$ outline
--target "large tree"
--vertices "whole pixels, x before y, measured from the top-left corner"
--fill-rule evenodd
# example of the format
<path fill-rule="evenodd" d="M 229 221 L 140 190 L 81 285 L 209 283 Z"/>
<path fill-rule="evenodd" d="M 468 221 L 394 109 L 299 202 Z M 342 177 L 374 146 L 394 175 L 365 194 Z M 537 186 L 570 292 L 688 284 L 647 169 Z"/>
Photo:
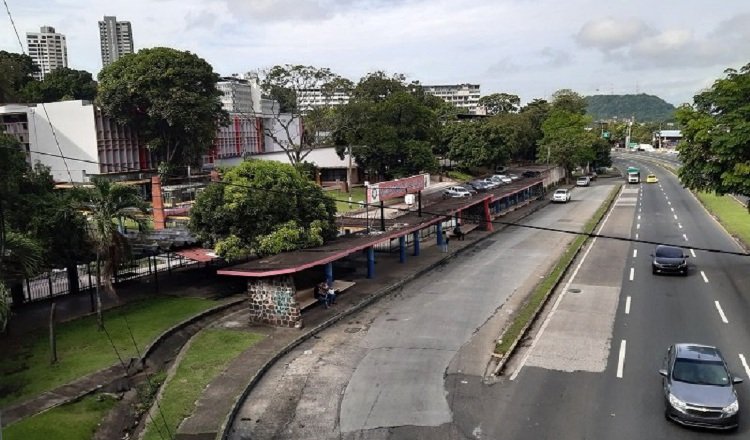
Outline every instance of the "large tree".
<path fill-rule="evenodd" d="M 446 115 L 444 106 L 432 96 L 426 94 L 417 83 L 404 83 L 403 76 L 395 75 L 390 77 L 382 72 L 374 72 L 361 79 L 353 92 L 351 101 L 337 110 L 338 119 L 337 130 L 334 136 L 338 144 L 338 151 L 341 156 L 349 145 L 359 167 L 367 172 L 373 178 L 387 178 L 399 177 L 437 169 L 437 163 L 432 147 L 439 143 L 440 128 L 440 117 Z"/>
<path fill-rule="evenodd" d="M 54 102 L 64 100 L 95 100 L 97 89 L 97 85 L 92 76 L 89 72 L 82 70 L 76 70 L 64 67 L 53 70 L 45 76 L 44 81 L 33 81 L 28 83 L 24 88 L 23 92 L 27 101 L 32 102 Z"/>
<path fill-rule="evenodd" d="M 520 98 L 516 95 L 505 93 L 496 93 L 484 96 L 479 99 L 478 103 L 485 108 L 487 114 L 492 115 L 517 112 L 520 106 Z"/>
<path fill-rule="evenodd" d="M 693 105 L 684 105 L 678 109 L 676 115 L 682 129 L 683 140 L 678 147 L 683 165 L 678 173 L 682 182 L 688 188 L 703 191 L 712 191 L 718 194 L 750 194 L 750 63 L 738 70 L 726 69 L 724 77 L 716 80 L 711 87 L 695 96 Z"/>
<path fill-rule="evenodd" d="M 23 91 L 26 84 L 33 81 L 32 74 L 38 71 L 38 67 L 34 65 L 32 59 L 28 55 L 8 52 L 4 51 L 0 51 L 0 104 L 25 101 Z"/>
<path fill-rule="evenodd" d="M 350 81 L 334 73 L 330 69 L 301 65 L 278 65 L 261 72 L 260 83 L 264 96 L 271 100 L 271 105 L 253 111 L 271 117 L 272 125 L 263 127 L 265 134 L 284 151 L 293 165 L 301 164 L 313 150 L 325 144 L 325 138 L 333 129 L 334 118 L 331 111 L 332 104 L 330 100 L 338 93 L 348 95 L 354 85 Z M 313 105 L 308 104 L 322 95 L 324 102 Z"/>
<path fill-rule="evenodd" d="M 212 144 L 219 126 L 227 123 L 227 114 L 222 108 L 219 98 L 221 94 L 216 87 L 219 77 L 205 60 L 190 52 L 161 47 L 141 50 L 137 53 L 126 55 L 104 68 L 99 74 L 98 101 L 105 113 L 120 123 L 129 125 L 137 130 L 151 149 L 157 152 L 163 161 L 160 167 L 162 174 L 175 166 L 196 164 Z"/>
<path fill-rule="evenodd" d="M 542 125 L 544 136 L 540 142 L 540 147 L 538 151 L 538 161 L 559 165 L 566 169 L 568 178 L 575 166 L 585 166 L 596 159 L 596 154 L 593 147 L 598 138 L 586 128 L 590 122 L 590 118 L 580 113 L 574 113 L 561 109 L 553 108 L 547 118 Z"/>
<path fill-rule="evenodd" d="M 112 280 L 121 262 L 129 255 L 130 247 L 126 238 L 118 228 L 121 218 L 129 219 L 136 223 L 141 230 L 147 228 L 147 223 L 144 215 L 147 211 L 147 206 L 135 187 L 111 182 L 103 178 L 96 178 L 92 180 L 93 186 L 80 188 L 76 196 L 81 208 L 88 213 L 88 233 L 95 250 L 97 271 L 96 294 L 96 305 L 99 329 L 103 328 L 100 288 L 102 284 L 107 293 L 117 300 L 117 296 Z"/>
<path fill-rule="evenodd" d="M 335 214 L 336 210 L 334 201 L 325 195 L 320 187 L 305 177 L 293 166 L 272 161 L 248 160 L 229 170 L 220 182 L 211 184 L 199 195 L 191 212 L 190 229 L 208 246 L 214 247 L 220 256 L 230 260 L 252 255 L 269 255 L 291 250 L 321 245 L 336 236 Z"/>

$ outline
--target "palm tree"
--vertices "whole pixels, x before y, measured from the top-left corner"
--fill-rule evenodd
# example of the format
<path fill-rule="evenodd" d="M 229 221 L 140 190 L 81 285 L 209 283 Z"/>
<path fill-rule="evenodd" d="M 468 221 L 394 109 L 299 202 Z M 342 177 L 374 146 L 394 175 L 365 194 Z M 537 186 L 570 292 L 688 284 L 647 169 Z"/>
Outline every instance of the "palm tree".
<path fill-rule="evenodd" d="M 12 289 L 20 284 L 25 276 L 33 275 L 38 271 L 43 259 L 43 251 L 36 241 L 20 233 L 0 229 L 0 332 L 4 331 L 10 316 L 10 309 L 12 301 L 5 283 Z"/>
<path fill-rule="evenodd" d="M 121 262 L 130 253 L 130 247 L 127 240 L 118 227 L 123 218 L 133 220 L 142 229 L 146 229 L 147 223 L 142 214 L 147 212 L 147 204 L 139 195 L 135 187 L 114 183 L 101 178 L 92 179 L 93 187 L 80 189 L 78 198 L 83 204 L 89 215 L 88 231 L 96 252 L 96 262 L 97 274 L 96 289 L 97 317 L 99 329 L 103 329 L 100 287 L 102 283 L 105 291 L 114 298 L 118 299 L 112 280 Z"/>

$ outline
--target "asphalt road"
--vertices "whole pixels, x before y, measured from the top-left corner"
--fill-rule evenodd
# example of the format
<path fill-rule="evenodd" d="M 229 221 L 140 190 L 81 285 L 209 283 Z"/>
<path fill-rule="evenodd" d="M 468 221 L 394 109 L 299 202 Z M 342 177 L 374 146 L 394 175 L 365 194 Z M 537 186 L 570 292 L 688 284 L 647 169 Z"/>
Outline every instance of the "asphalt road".
<path fill-rule="evenodd" d="M 275 365 L 246 399 L 235 426 L 236 438 L 253 439 L 374 439 L 397 438 L 410 439 L 475 438 L 480 435 L 484 421 L 467 420 L 463 415 L 467 408 L 478 407 L 488 423 L 497 423 L 495 391 L 503 389 L 482 384 L 495 339 L 499 334 L 498 321 L 519 305 L 512 300 L 514 291 L 529 291 L 555 262 L 573 235 L 519 228 L 511 228 L 501 232 L 446 265 L 411 283 L 401 292 L 381 301 L 302 345 Z M 575 190 L 571 203 L 550 206 L 532 215 L 526 222 L 535 225 L 579 231 L 610 192 L 612 185 L 603 184 Z M 479 395 L 462 395 L 464 391 L 479 387 Z"/>
<path fill-rule="evenodd" d="M 713 434 L 703 431 L 686 429 L 664 420 L 659 370 L 667 347 L 674 342 L 693 342 L 717 345 L 723 352 L 734 374 L 747 378 L 750 374 L 741 357 L 750 355 L 750 329 L 744 317 L 749 309 L 746 296 L 750 282 L 750 258 L 696 251 L 690 261 L 689 277 L 653 276 L 650 269 L 651 244 L 614 245 L 614 241 L 598 240 L 568 288 L 583 286 L 581 293 L 566 292 L 544 331 L 538 334 L 535 345 L 520 354 L 498 396 L 496 428 L 485 438 L 534 439 L 701 439 Z M 623 233 L 637 239 L 681 245 L 739 251 L 738 247 L 671 174 L 657 167 L 628 156 L 628 160 L 619 164 L 640 166 L 644 175 L 652 171 L 661 181 L 657 184 L 628 185 L 629 190 L 640 189 L 629 229 L 616 207 L 603 232 L 619 236 Z M 596 338 L 607 325 L 611 304 L 608 300 L 615 284 L 619 287 L 616 313 L 612 322 L 605 368 L 598 372 L 600 364 L 576 362 L 582 357 L 590 357 L 601 352 L 601 338 Z M 588 351 L 582 350 L 575 322 L 594 313 L 599 317 L 585 334 L 590 343 Z M 747 409 L 750 399 L 747 385 L 740 385 L 740 407 Z M 591 306 L 596 301 L 605 305 L 587 315 L 574 314 L 578 310 Z M 731 437 L 748 438 L 750 427 L 742 424 Z M 577 298 L 595 286 L 598 293 L 584 303 Z M 571 359 L 580 368 L 570 372 Z M 603 254 L 599 252 L 602 245 L 611 248 Z M 618 275 L 616 269 L 625 266 Z"/>

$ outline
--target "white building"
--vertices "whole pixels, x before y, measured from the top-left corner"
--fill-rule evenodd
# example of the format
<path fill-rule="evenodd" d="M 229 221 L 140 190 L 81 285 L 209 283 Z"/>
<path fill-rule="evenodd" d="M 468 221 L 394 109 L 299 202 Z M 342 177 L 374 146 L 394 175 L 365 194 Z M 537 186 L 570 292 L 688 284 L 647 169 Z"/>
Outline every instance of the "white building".
<path fill-rule="evenodd" d="M 436 96 L 457 107 L 463 108 L 467 109 L 470 113 L 476 114 L 481 113 L 479 108 L 480 88 L 480 84 L 459 84 L 455 85 L 423 85 L 424 91 L 429 94 Z"/>
<path fill-rule="evenodd" d="M 220 98 L 223 109 L 230 113 L 256 114 L 262 111 L 261 106 L 261 95 L 260 90 L 257 84 L 257 79 L 251 78 L 240 78 L 237 74 L 230 77 L 223 77 L 217 84 L 217 89 L 223 94 Z"/>
<path fill-rule="evenodd" d="M 332 93 L 325 93 L 319 88 L 313 89 L 302 89 L 297 92 L 297 103 L 301 111 L 305 112 L 315 108 L 323 107 L 344 105 L 348 103 L 350 99 L 350 95 L 346 92 L 341 90 L 337 90 Z"/>
<path fill-rule="evenodd" d="M 118 59 L 123 55 L 133 53 L 134 50 L 133 45 L 132 29 L 130 21 L 117 21 L 115 16 L 104 16 L 102 21 L 98 21 L 99 27 L 102 63 L 105 67 Z"/>
<path fill-rule="evenodd" d="M 27 32 L 26 36 L 28 53 L 34 63 L 39 68 L 39 72 L 34 74 L 34 78 L 38 80 L 43 80 L 48 73 L 57 68 L 68 66 L 66 39 L 64 34 L 56 33 L 54 28 L 50 26 L 42 26 L 39 33 Z"/>

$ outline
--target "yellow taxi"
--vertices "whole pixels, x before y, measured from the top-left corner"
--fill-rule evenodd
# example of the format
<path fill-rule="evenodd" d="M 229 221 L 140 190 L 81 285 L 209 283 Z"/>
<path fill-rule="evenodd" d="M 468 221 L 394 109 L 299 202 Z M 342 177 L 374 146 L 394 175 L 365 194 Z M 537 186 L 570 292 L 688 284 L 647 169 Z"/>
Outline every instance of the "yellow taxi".
<path fill-rule="evenodd" d="M 658 182 L 658 178 L 653 174 L 649 174 L 646 178 L 646 183 L 656 183 Z"/>

